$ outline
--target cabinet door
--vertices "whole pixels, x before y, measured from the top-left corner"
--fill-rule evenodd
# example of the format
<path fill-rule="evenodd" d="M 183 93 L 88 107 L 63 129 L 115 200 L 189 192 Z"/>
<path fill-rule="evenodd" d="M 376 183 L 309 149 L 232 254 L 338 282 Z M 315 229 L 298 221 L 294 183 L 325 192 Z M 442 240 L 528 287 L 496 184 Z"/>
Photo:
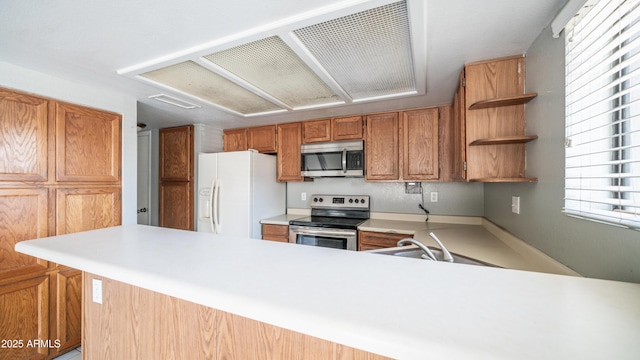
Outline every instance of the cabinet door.
<path fill-rule="evenodd" d="M 194 230 L 194 210 L 192 189 L 190 182 L 161 182 L 160 187 L 160 197 L 159 202 L 160 206 L 159 215 L 159 225 L 163 227 L 187 230 Z"/>
<path fill-rule="evenodd" d="M 6 348 L 0 349 L 0 359 L 45 359 L 49 352 L 47 346 L 27 346 L 27 342 L 34 339 L 49 340 L 55 345 L 54 340 L 49 337 L 49 317 L 50 313 L 49 304 L 50 278 L 46 275 L 11 283 L 4 283 L 0 281 L 0 326 L 0 339 L 8 341 L 22 341 L 22 347 Z"/>
<path fill-rule="evenodd" d="M 288 235 L 289 237 L 289 229 L 288 225 L 262 224 L 262 240 L 268 240 L 282 242 L 288 242 L 289 240 Z"/>
<path fill-rule="evenodd" d="M 466 122 L 465 91 L 464 80 L 465 74 L 463 70 L 460 76 L 458 87 L 455 93 L 452 107 L 453 113 L 453 131 L 452 129 L 453 137 L 452 145 L 453 149 L 452 154 L 453 158 L 452 177 L 453 181 L 466 181 Z"/>
<path fill-rule="evenodd" d="M 56 103 L 56 180 L 63 182 L 112 182 L 119 183 L 120 179 L 121 153 L 121 116 L 116 114 L 64 103 Z"/>
<path fill-rule="evenodd" d="M 160 181 L 191 181 L 193 177 L 194 167 L 194 154 L 193 131 L 193 126 L 188 126 L 160 129 L 159 134 L 159 153 Z"/>
<path fill-rule="evenodd" d="M 277 159 L 278 181 L 303 181 L 301 174 L 301 156 L 300 149 L 302 141 L 302 126 L 300 122 L 296 123 L 278 124 L 277 135 Z"/>
<path fill-rule="evenodd" d="M 56 339 L 60 340 L 60 346 L 56 352 L 63 352 L 70 348 L 74 348 L 80 345 L 81 341 L 81 315 L 82 311 L 81 307 L 82 301 L 82 271 L 68 268 L 62 268 L 59 272 L 55 274 L 54 288 L 55 312 L 55 325 Z"/>
<path fill-rule="evenodd" d="M 49 104 L 47 100 L 7 90 L 0 88 L 0 144 L 0 181 L 47 181 L 48 147 L 48 108 Z"/>
<path fill-rule="evenodd" d="M 224 151 L 243 151 L 248 149 L 247 136 L 247 132 L 245 128 L 240 129 L 224 130 L 223 134 L 224 144 Z"/>
<path fill-rule="evenodd" d="M 403 180 L 437 180 L 439 177 L 439 160 L 438 153 L 439 147 L 438 134 L 438 118 L 439 116 L 437 108 L 430 108 L 403 112 L 402 126 L 403 136 Z"/>
<path fill-rule="evenodd" d="M 363 139 L 363 121 L 362 116 L 354 116 L 350 117 L 336 118 L 332 119 L 332 138 L 334 141 L 347 140 L 359 140 Z"/>
<path fill-rule="evenodd" d="M 49 236 L 48 231 L 48 191 L 44 189 L 0 189 L 0 280 L 12 277 L 23 276 L 37 272 L 44 272 L 48 265 L 47 261 L 19 253 L 14 250 L 15 243 L 21 241 Z"/>
<path fill-rule="evenodd" d="M 121 191 L 119 187 L 103 187 L 99 188 L 62 188 L 56 189 L 56 234 L 59 235 L 103 228 L 119 225 L 121 224 Z"/>
<path fill-rule="evenodd" d="M 331 119 L 324 119 L 322 120 L 304 121 L 302 123 L 303 143 L 326 142 L 331 141 Z"/>
<path fill-rule="evenodd" d="M 367 181 L 384 180 L 398 180 L 400 175 L 399 168 L 399 122 L 398 113 L 373 114 L 366 117 L 365 167 L 366 165 L 366 172 L 365 176 Z"/>
<path fill-rule="evenodd" d="M 247 129 L 247 145 L 249 149 L 254 149 L 262 153 L 276 153 L 276 125 L 268 125 L 270 126 L 253 127 Z"/>

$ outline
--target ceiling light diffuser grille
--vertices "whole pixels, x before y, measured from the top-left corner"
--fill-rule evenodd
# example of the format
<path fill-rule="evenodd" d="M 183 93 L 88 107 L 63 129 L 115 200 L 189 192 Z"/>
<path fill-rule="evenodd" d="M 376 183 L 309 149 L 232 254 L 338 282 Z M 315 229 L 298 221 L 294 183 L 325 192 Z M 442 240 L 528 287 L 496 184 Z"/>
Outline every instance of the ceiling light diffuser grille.
<path fill-rule="evenodd" d="M 413 67 L 409 20 L 405 0 L 295 30 L 295 34 L 330 74 L 354 100 L 411 92 L 416 90 Z"/>
<path fill-rule="evenodd" d="M 341 100 L 278 36 L 273 36 L 208 55 L 204 58 L 247 82 L 293 108 L 333 103 Z"/>
<path fill-rule="evenodd" d="M 245 89 L 219 75 L 212 72 L 192 61 L 186 61 L 177 64 L 140 74 L 140 76 L 153 81 L 178 90 L 245 115 L 281 110 L 281 108 L 274 104 Z"/>

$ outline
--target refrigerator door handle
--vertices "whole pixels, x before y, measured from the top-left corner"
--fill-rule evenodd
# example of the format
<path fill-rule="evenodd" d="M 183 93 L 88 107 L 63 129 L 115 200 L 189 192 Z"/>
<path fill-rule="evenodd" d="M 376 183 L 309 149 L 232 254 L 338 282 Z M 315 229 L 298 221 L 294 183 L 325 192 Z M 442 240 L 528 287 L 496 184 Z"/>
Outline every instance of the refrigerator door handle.
<path fill-rule="evenodd" d="M 214 202 L 216 190 L 216 179 L 211 180 L 211 190 L 209 193 L 209 206 L 211 207 L 209 210 L 209 223 L 211 226 L 211 230 L 214 234 L 216 231 L 216 226 L 213 219 L 216 213 L 215 212 L 215 207 Z"/>
<path fill-rule="evenodd" d="M 221 181 L 217 180 L 214 193 L 214 213 L 213 217 L 214 225 L 214 233 L 219 234 L 221 226 L 220 221 L 220 206 L 219 204 L 220 200 L 220 196 L 219 196 L 221 185 Z"/>

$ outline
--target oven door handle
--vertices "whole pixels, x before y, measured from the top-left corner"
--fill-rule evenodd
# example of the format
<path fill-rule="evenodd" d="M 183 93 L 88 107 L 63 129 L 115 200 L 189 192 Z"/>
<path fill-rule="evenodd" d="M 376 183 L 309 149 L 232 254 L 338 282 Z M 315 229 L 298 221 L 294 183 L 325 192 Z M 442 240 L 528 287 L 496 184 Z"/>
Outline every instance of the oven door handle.
<path fill-rule="evenodd" d="M 302 229 L 292 229 L 293 232 L 297 234 L 321 235 L 332 237 L 347 236 L 354 236 L 356 233 L 356 231 L 324 231 L 320 230 Z"/>
<path fill-rule="evenodd" d="M 343 173 L 347 174 L 347 149 L 345 148 L 343 149 L 342 158 L 342 167 Z"/>

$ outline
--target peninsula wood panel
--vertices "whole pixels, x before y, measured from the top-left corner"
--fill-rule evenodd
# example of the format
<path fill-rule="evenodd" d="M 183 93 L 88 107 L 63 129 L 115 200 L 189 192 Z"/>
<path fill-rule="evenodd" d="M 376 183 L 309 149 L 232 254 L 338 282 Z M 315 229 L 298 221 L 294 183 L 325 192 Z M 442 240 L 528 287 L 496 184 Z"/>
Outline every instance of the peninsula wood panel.
<path fill-rule="evenodd" d="M 323 119 L 319 120 L 306 121 L 302 122 L 303 143 L 323 142 L 327 142 L 332 140 L 331 131 L 331 119 Z"/>
<path fill-rule="evenodd" d="M 55 190 L 56 194 L 56 234 L 60 235 L 109 227 L 121 224 L 121 191 L 120 187 L 111 187 L 105 186 L 98 188 L 59 188 Z"/>
<path fill-rule="evenodd" d="M 194 154 L 193 125 L 186 126 L 160 129 L 159 134 L 159 151 L 160 181 L 190 181 L 193 179 L 194 165 Z"/>
<path fill-rule="evenodd" d="M 275 153 L 277 149 L 276 148 L 276 125 L 267 125 L 269 126 L 264 126 L 247 128 L 247 148 L 251 149 L 255 149 L 261 153 Z"/>
<path fill-rule="evenodd" d="M 403 180 L 438 180 L 439 176 L 439 129 L 438 125 L 439 113 L 438 108 L 428 108 L 418 110 L 406 111 L 402 113 L 403 163 Z"/>
<path fill-rule="evenodd" d="M 46 181 L 48 168 L 48 124 L 50 102 L 45 99 L 0 88 L 0 145 L 0 181 Z"/>
<path fill-rule="evenodd" d="M 84 303 L 83 346 L 83 357 L 94 360 L 109 359 L 305 359 L 311 360 L 340 359 L 387 359 L 381 356 L 274 326 L 112 280 L 85 273 L 84 282 L 85 299 Z M 102 280 L 103 304 L 91 302 L 92 281 L 95 277 Z"/>
<path fill-rule="evenodd" d="M 64 103 L 56 103 L 56 180 L 60 182 L 107 182 L 120 183 L 121 145 L 121 115 Z"/>
<path fill-rule="evenodd" d="M 524 60 L 522 56 L 469 64 L 465 66 L 466 85 L 465 89 L 466 117 L 466 143 L 467 179 L 512 178 L 525 177 L 525 144 L 471 146 L 467 145 L 474 141 L 480 139 L 519 135 L 525 135 L 524 105 L 516 105 L 474 110 L 468 110 L 468 107 L 478 101 L 524 95 Z"/>
<path fill-rule="evenodd" d="M 48 236 L 48 190 L 40 188 L 28 188 L 26 189 L 0 189 L 0 280 L 8 278 L 33 275 L 46 271 L 48 265 L 47 261 L 36 258 L 16 252 L 13 248 L 17 242 Z"/>
<path fill-rule="evenodd" d="M 301 172 L 301 156 L 300 149 L 302 142 L 302 124 L 298 122 L 277 125 L 277 171 L 278 181 L 304 181 Z"/>
<path fill-rule="evenodd" d="M 224 143 L 223 148 L 225 152 L 230 151 L 243 151 L 248 149 L 247 136 L 247 131 L 245 128 L 239 129 L 223 130 L 223 139 Z"/>
<path fill-rule="evenodd" d="M 49 320 L 50 312 L 49 305 L 50 277 L 45 275 L 26 280 L 6 284 L 0 281 L 0 303 L 3 309 L 0 319 L 0 340 L 23 340 L 23 347 L 10 349 L 4 348 L 0 349 L 0 359 L 46 359 L 50 351 L 47 347 L 27 346 L 27 341 L 36 339 L 49 340 L 50 325 Z"/>
<path fill-rule="evenodd" d="M 366 118 L 365 164 L 366 170 L 365 176 L 367 181 L 386 180 L 398 180 L 400 176 L 399 145 L 399 117 L 397 112 L 392 113 L 388 113 L 369 115 Z"/>

